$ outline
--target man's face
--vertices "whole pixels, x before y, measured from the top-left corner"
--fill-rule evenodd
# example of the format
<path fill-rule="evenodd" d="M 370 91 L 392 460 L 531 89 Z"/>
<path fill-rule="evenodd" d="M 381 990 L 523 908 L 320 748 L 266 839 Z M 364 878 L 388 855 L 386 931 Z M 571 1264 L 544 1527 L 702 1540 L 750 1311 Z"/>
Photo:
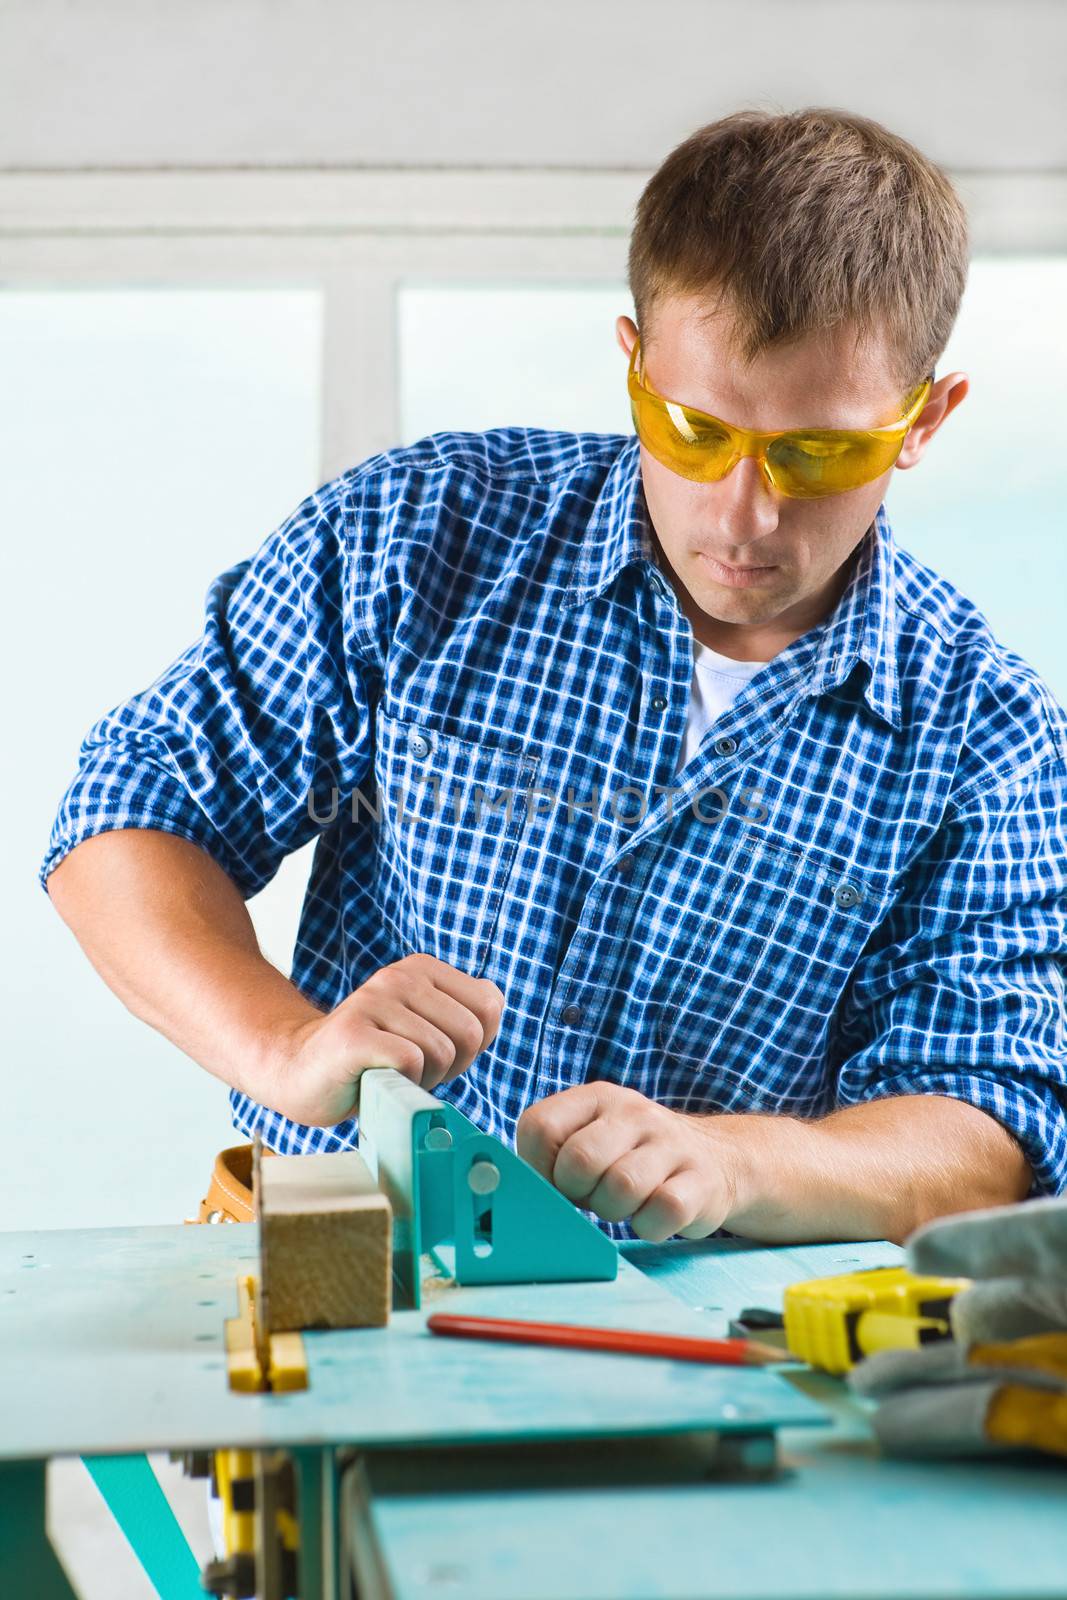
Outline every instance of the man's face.
<path fill-rule="evenodd" d="M 770 488 L 756 459 L 744 458 L 718 483 L 695 483 L 660 464 L 642 445 L 641 468 L 646 504 L 665 563 L 697 639 L 739 659 L 767 660 L 830 613 L 848 581 L 848 559 L 862 539 L 883 498 L 893 469 L 855 490 L 815 499 L 789 498 Z M 647 337 L 641 337 L 645 376 L 657 393 L 755 431 L 804 427 L 868 429 L 898 420 L 902 399 L 881 346 L 857 347 L 853 331 L 844 329 L 766 352 L 746 367 L 735 354 L 726 312 L 707 319 L 707 299 L 672 294 L 658 302 Z M 913 465 L 933 427 L 910 433 L 897 464 Z M 618 341 L 628 356 L 637 330 L 629 317 L 617 319 Z"/>

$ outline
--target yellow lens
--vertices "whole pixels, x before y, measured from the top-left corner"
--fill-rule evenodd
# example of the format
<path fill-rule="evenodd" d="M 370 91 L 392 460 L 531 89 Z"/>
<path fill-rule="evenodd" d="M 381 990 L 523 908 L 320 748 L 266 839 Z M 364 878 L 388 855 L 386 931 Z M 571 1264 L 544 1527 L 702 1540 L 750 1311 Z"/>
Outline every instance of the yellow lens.
<path fill-rule="evenodd" d="M 766 451 L 767 472 L 779 492 L 796 497 L 815 497 L 848 491 L 873 480 L 889 469 L 903 444 L 903 436 L 885 439 L 869 435 L 834 431 L 801 435 L 784 435 L 769 444 Z"/>
<path fill-rule="evenodd" d="M 657 460 L 679 474 L 696 481 L 717 481 L 725 475 L 737 458 L 732 437 L 712 419 L 673 402 L 664 402 L 639 390 L 631 394 L 631 410 L 635 426 L 642 443 Z"/>

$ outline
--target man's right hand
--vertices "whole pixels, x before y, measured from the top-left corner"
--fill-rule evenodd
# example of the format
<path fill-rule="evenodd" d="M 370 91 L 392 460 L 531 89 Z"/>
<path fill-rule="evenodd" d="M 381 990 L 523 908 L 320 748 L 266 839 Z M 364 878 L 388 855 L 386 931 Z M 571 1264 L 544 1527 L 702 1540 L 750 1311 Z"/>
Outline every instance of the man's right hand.
<path fill-rule="evenodd" d="M 283 1028 L 268 1066 L 265 1099 L 271 1108 L 302 1124 L 332 1125 L 355 1114 L 359 1077 L 368 1068 L 392 1067 L 428 1090 L 459 1075 L 497 1036 L 504 1002 L 502 990 L 490 980 L 472 977 L 434 956 L 412 954 L 378 970 L 331 1012 Z"/>

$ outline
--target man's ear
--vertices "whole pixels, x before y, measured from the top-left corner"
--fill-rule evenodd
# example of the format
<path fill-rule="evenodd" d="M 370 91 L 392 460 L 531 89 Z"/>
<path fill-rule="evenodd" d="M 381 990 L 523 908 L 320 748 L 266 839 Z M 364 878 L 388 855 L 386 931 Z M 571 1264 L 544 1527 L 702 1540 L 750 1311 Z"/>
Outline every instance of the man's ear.
<path fill-rule="evenodd" d="M 895 465 L 903 470 L 913 467 L 922 457 L 931 439 L 947 417 L 965 398 L 969 390 L 969 381 L 966 374 L 955 371 L 936 381 L 919 417 L 910 430 Z"/>
<path fill-rule="evenodd" d="M 628 361 L 638 333 L 637 327 L 630 317 L 621 314 L 616 320 L 615 328 L 617 341 Z"/>

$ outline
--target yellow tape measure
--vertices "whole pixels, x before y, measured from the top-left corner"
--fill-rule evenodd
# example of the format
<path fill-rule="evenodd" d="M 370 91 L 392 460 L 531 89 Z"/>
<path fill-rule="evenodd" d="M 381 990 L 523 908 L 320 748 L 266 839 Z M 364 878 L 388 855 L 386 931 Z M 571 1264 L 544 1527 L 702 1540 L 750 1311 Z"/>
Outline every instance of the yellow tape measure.
<path fill-rule="evenodd" d="M 931 1341 L 952 1337 L 948 1308 L 953 1296 L 970 1285 L 968 1279 L 919 1276 L 902 1267 L 884 1267 L 803 1282 L 787 1287 L 784 1293 L 784 1322 L 787 1347 L 793 1356 L 827 1372 L 841 1375 L 865 1356 L 886 1348 L 914 1348 Z"/>

